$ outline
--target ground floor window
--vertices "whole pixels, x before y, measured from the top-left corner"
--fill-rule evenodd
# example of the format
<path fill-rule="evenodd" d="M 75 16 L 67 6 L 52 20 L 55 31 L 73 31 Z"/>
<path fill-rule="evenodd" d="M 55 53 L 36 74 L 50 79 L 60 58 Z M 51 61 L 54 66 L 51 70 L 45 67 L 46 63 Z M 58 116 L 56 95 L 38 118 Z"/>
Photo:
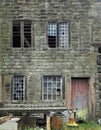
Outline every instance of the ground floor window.
<path fill-rule="evenodd" d="M 12 100 L 14 101 L 18 101 L 26 99 L 25 98 L 25 77 L 20 75 L 15 75 L 17 76 L 13 76 L 12 90 Z"/>
<path fill-rule="evenodd" d="M 62 99 L 62 83 L 63 85 L 62 80 L 62 76 L 57 75 L 59 76 L 55 75 L 57 76 L 53 75 L 55 76 L 51 75 L 49 76 L 43 76 L 43 80 L 42 91 L 42 99 L 45 100 L 58 100 Z"/>

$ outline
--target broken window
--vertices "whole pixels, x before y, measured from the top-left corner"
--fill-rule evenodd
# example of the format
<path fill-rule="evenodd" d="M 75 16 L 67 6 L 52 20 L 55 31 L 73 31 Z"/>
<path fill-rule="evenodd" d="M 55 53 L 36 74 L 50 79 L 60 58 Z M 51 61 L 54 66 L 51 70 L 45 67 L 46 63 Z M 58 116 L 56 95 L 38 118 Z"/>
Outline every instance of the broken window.
<path fill-rule="evenodd" d="M 13 47 L 31 47 L 31 21 L 13 21 Z"/>
<path fill-rule="evenodd" d="M 17 76 L 13 76 L 13 80 L 12 89 L 12 100 L 15 101 L 20 101 L 25 100 L 25 77 L 20 75 L 15 75 Z"/>
<path fill-rule="evenodd" d="M 48 43 L 49 47 L 53 48 L 56 47 L 56 43 L 57 35 L 57 27 L 56 23 L 49 23 L 48 26 Z"/>
<path fill-rule="evenodd" d="M 101 47 L 98 48 L 98 53 L 101 53 Z"/>
<path fill-rule="evenodd" d="M 44 76 L 43 78 L 43 82 L 42 95 L 42 99 L 45 100 L 58 100 L 62 99 L 62 76 Z"/>
<path fill-rule="evenodd" d="M 13 47 L 21 47 L 21 35 L 20 31 L 21 29 L 20 22 L 18 21 L 15 22 L 14 20 L 13 25 Z"/>
<path fill-rule="evenodd" d="M 60 24 L 54 23 L 49 23 L 48 26 L 48 45 L 50 48 L 54 48 L 59 47 L 60 48 L 64 48 L 68 46 L 68 24 L 66 23 L 58 23 Z"/>
<path fill-rule="evenodd" d="M 27 21 L 28 22 L 24 22 L 24 47 L 30 47 L 31 45 L 31 22 Z"/>

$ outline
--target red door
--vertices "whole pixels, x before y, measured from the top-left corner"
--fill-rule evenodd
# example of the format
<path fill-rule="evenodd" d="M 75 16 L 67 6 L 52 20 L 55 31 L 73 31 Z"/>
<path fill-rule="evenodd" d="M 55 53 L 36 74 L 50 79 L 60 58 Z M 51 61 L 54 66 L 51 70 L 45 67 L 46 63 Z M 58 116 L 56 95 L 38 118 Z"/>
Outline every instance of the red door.
<path fill-rule="evenodd" d="M 88 109 L 88 79 L 78 78 L 73 78 L 72 81 L 72 94 L 71 92 L 72 96 L 71 95 L 72 99 L 72 103 L 71 101 L 72 105 L 72 108 L 77 109 L 77 116 L 84 119 L 87 119 Z"/>

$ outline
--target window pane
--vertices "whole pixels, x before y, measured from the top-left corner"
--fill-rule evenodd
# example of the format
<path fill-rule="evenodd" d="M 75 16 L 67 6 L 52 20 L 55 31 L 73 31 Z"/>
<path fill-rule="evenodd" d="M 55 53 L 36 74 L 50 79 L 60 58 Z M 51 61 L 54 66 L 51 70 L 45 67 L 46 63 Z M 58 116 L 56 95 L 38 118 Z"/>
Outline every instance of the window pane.
<path fill-rule="evenodd" d="M 47 95 L 46 93 L 43 97 L 44 100 L 47 100 Z"/>
<path fill-rule="evenodd" d="M 57 32 L 56 23 L 49 23 L 48 26 L 48 46 L 52 48 L 56 47 L 56 42 Z"/>
<path fill-rule="evenodd" d="M 67 23 L 60 23 L 59 26 L 59 47 L 62 48 L 69 46 L 68 45 L 68 27 Z"/>
<path fill-rule="evenodd" d="M 31 22 L 27 21 L 25 22 L 24 23 L 24 47 L 31 47 Z"/>
<path fill-rule="evenodd" d="M 20 22 L 18 21 L 14 21 L 13 24 L 13 47 L 21 47 L 21 38 L 20 31 L 21 31 L 20 28 L 21 30 L 20 26 Z"/>
<path fill-rule="evenodd" d="M 18 101 L 26 99 L 25 98 L 25 83 L 24 76 L 14 76 L 13 79 L 13 97 L 12 95 L 13 100 Z"/>
<path fill-rule="evenodd" d="M 47 76 L 44 76 L 44 83 L 47 83 Z"/>
<path fill-rule="evenodd" d="M 56 95 L 53 95 L 53 100 L 56 100 Z"/>
<path fill-rule="evenodd" d="M 60 99 L 58 100 L 62 99 L 62 84 L 61 80 L 62 82 L 62 77 L 60 76 L 44 76 L 43 81 L 43 91 L 42 89 L 43 94 L 41 95 L 43 95 L 43 99 L 46 100 L 57 100 Z M 47 79 L 47 83 L 46 81 Z"/>

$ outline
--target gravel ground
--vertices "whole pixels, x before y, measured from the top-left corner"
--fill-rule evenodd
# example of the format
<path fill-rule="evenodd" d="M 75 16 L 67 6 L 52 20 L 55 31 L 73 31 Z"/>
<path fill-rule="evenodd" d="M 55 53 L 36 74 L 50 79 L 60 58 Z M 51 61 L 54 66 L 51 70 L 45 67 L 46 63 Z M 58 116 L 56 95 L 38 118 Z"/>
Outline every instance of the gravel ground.
<path fill-rule="evenodd" d="M 16 121 L 19 119 L 16 118 L 11 118 L 13 119 L 9 120 L 6 122 L 0 125 L 0 130 L 17 130 L 17 125 Z"/>

